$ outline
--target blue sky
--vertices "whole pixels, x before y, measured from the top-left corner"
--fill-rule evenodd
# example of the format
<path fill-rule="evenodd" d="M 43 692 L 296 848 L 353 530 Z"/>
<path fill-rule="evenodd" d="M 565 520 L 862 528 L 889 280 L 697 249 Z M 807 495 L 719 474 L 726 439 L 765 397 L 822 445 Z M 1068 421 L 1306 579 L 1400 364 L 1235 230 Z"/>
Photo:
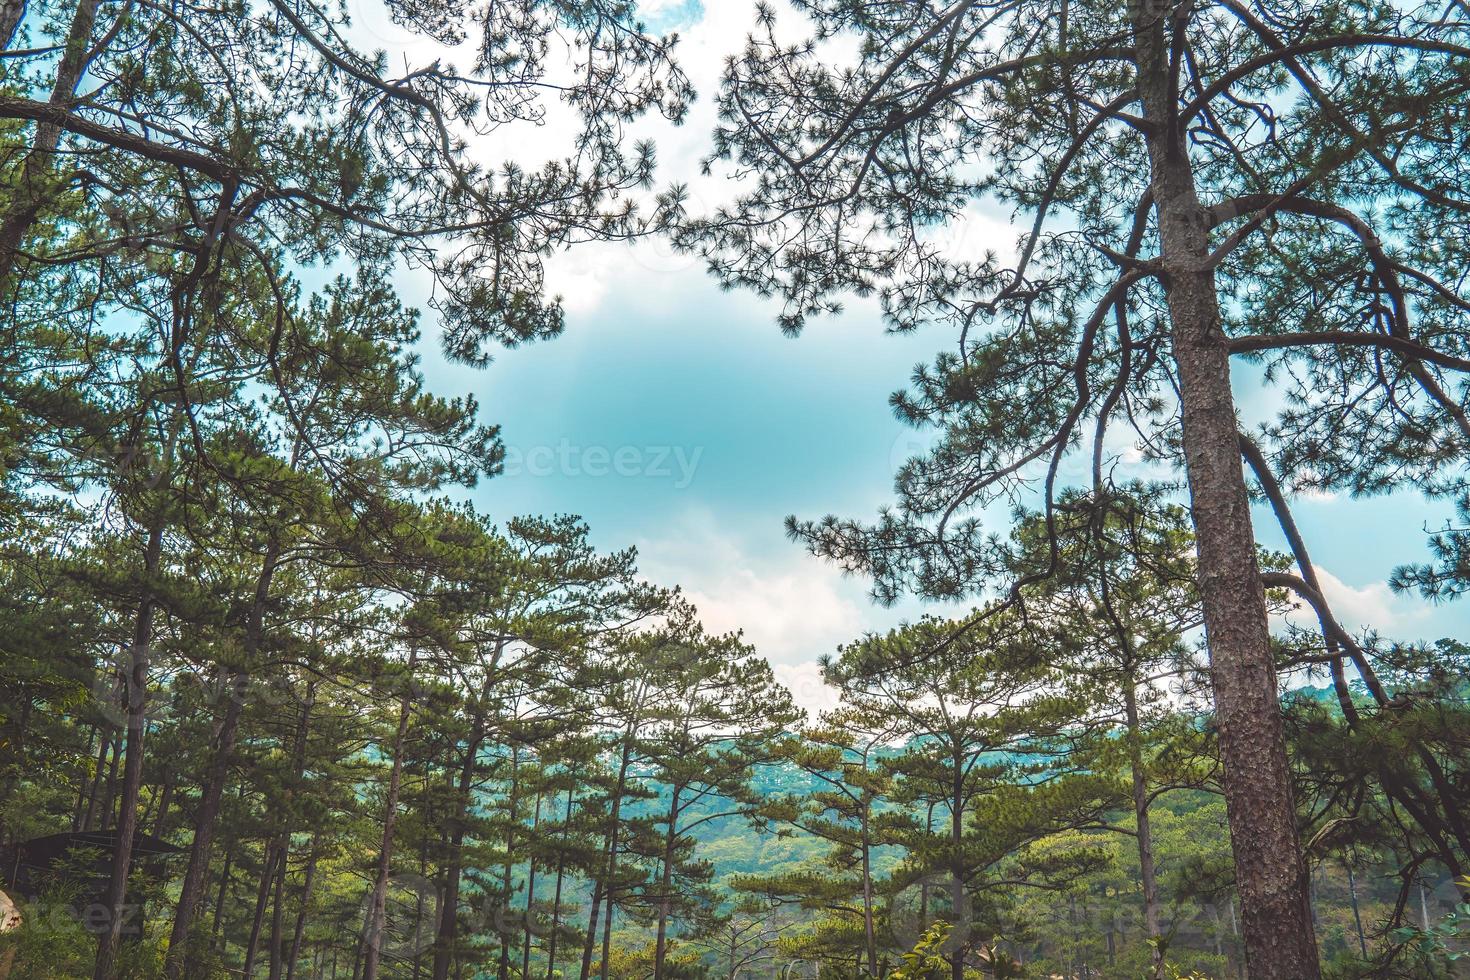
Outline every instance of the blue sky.
<path fill-rule="evenodd" d="M 501 353 L 488 369 L 475 370 L 430 363 L 430 377 L 442 390 L 475 392 L 486 418 L 500 423 L 512 458 L 508 472 L 474 491 L 477 506 L 497 518 L 532 512 L 581 514 L 603 547 L 639 546 L 644 570 L 656 582 L 685 587 L 714 629 L 742 629 L 809 705 L 826 703 L 813 668 L 816 658 L 866 630 L 886 628 L 921 610 L 915 603 L 884 610 L 866 601 L 866 585 L 808 556 L 782 533 L 785 514 L 869 516 L 891 498 L 891 475 L 916 438 L 888 410 L 887 395 L 948 339 L 942 327 L 904 338 L 885 334 L 874 312 L 859 305 L 838 318 L 815 323 L 800 339 L 784 338 L 773 322 L 773 308 L 747 295 L 720 292 L 696 266 L 650 267 L 638 250 L 619 248 L 599 253 L 607 277 L 571 304 L 566 335 L 550 343 Z M 1445 517 L 1443 509 L 1405 495 L 1377 499 L 1298 498 L 1294 508 L 1341 617 L 1352 626 L 1374 626 L 1404 639 L 1462 634 L 1468 610 L 1462 603 L 1436 607 L 1390 593 L 1385 582 L 1394 565 L 1423 555 L 1423 529 Z M 1256 513 L 1262 543 L 1284 547 L 1267 513 Z"/>
<path fill-rule="evenodd" d="M 840 317 L 814 323 L 799 340 L 780 335 L 773 306 L 747 294 L 721 292 L 698 264 L 657 244 L 590 246 L 552 260 L 548 278 L 568 306 L 567 332 L 554 342 L 501 353 L 486 370 L 447 365 L 426 349 L 426 373 L 441 393 L 475 393 L 486 419 L 501 424 L 510 455 L 509 472 L 474 491 L 476 505 L 497 519 L 521 513 L 576 513 L 587 519 L 598 543 L 608 548 L 638 545 L 649 578 L 687 590 L 713 629 L 742 628 L 806 704 L 827 703 L 816 679 L 815 659 L 867 630 L 885 629 L 920 611 L 916 604 L 881 610 L 865 600 L 866 583 L 846 578 L 784 538 L 784 516 L 870 516 L 891 497 L 891 475 L 916 438 L 893 419 L 886 401 L 914 367 L 951 341 L 943 327 L 900 338 L 884 334 L 874 309 L 859 302 Z M 1395 565 L 1424 555 L 1424 530 L 1449 514 L 1408 494 L 1371 500 L 1299 499 L 1294 508 L 1338 613 L 1351 626 L 1371 626 L 1404 639 L 1464 634 L 1470 615 L 1463 603 L 1435 608 L 1390 592 L 1384 583 Z M 683 59 L 703 94 L 712 91 L 720 62 L 750 28 L 753 4 L 730 0 L 705 8 L 696 0 L 663 0 L 648 6 L 650 21 L 684 33 Z M 707 97 L 682 129 L 660 134 L 661 179 L 693 174 L 711 124 Z M 966 247 L 1008 249 L 1017 233 L 993 217 L 977 214 L 949 232 Z M 408 300 L 423 302 L 423 280 L 406 272 L 398 285 Z M 1268 515 L 1256 513 L 1262 543 L 1282 546 Z M 1258 392 L 1241 382 L 1242 413 L 1250 418 Z M 717 186 L 696 187 L 696 195 L 720 193 Z"/>

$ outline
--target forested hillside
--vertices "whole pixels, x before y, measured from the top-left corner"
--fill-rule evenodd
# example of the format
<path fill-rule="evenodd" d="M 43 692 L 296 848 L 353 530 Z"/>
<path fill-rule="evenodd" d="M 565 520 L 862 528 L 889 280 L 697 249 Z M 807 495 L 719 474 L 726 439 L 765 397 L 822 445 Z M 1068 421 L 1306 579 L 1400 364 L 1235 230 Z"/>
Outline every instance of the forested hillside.
<path fill-rule="evenodd" d="M 769 977 L 827 980 L 1450 978 L 1470 963 L 1470 646 L 1429 617 L 1470 592 L 1470 7 L 1413 0 L 810 0 L 725 6 L 630 0 L 0 0 L 0 979 L 656 980 Z M 636 471 L 638 432 L 579 450 L 579 507 L 502 508 L 484 486 L 512 478 L 508 435 L 479 399 L 569 328 L 630 333 L 589 295 L 564 298 L 547 282 L 588 255 L 698 329 L 712 319 L 685 280 L 711 281 L 789 334 L 860 319 L 938 347 L 888 403 L 912 433 L 873 518 L 788 516 L 789 551 L 870 591 L 862 606 L 699 540 L 704 582 L 664 581 L 648 552 L 684 532 L 658 503 L 620 540 L 579 516 L 606 502 L 592 475 Z M 799 381 L 739 377 L 744 402 L 708 393 L 691 363 L 668 365 L 682 421 L 773 418 L 723 473 L 777 466 L 758 451 L 806 427 L 808 456 L 746 496 L 815 488 L 842 508 L 873 495 L 824 470 L 842 408 L 784 408 L 857 372 L 856 346 Z M 556 385 L 518 387 L 497 409 L 561 427 L 574 396 L 661 422 L 613 361 L 585 358 Z M 1354 507 L 1371 498 L 1420 515 L 1414 540 L 1386 542 Z M 733 9 L 744 36 L 707 29 L 692 61 L 669 18 L 726 20 Z M 1314 561 L 1327 544 L 1383 582 L 1356 592 Z M 686 280 L 631 275 L 638 248 L 685 263 Z M 699 499 L 717 526 L 754 508 L 727 487 Z M 822 636 L 783 660 L 750 642 Z M 1416 611 L 1387 623 L 1384 595 Z"/>

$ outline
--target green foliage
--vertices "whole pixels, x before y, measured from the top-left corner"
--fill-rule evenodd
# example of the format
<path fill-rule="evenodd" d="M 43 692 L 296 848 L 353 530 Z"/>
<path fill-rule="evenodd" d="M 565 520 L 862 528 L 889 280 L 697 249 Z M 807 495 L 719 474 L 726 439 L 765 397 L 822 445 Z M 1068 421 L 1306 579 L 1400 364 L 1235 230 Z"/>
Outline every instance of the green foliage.
<path fill-rule="evenodd" d="M 1390 937 L 1397 943 L 1407 947 L 1430 962 L 1451 965 L 1470 956 L 1470 951 L 1465 948 L 1466 940 L 1470 940 L 1470 901 L 1463 901 L 1438 922 L 1430 924 L 1427 928 L 1404 926 L 1394 930 Z M 1460 878 L 1457 884 L 1462 893 L 1470 893 L 1470 877 Z"/>
<path fill-rule="evenodd" d="M 949 975 L 950 965 L 944 953 L 952 928 L 949 923 L 937 922 L 922 934 L 913 948 L 900 954 L 900 963 L 887 975 L 888 980 L 941 980 Z"/>

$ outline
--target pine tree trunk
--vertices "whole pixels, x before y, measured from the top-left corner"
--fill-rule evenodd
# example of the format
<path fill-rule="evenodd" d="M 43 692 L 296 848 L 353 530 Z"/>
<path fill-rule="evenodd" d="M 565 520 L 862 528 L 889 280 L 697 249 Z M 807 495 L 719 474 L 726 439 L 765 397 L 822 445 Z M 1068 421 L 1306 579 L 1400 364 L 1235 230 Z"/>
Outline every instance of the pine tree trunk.
<path fill-rule="evenodd" d="M 485 733 L 483 722 L 477 719 L 465 753 L 458 780 L 450 823 L 449 856 L 446 863 L 444 897 L 439 920 L 432 974 L 433 980 L 448 980 L 457 942 L 460 880 L 463 868 L 463 848 L 475 766 Z"/>
<path fill-rule="evenodd" d="M 0 4 L 0 50 L 8 50 L 14 42 L 19 26 L 25 15 L 27 7 L 26 0 L 3 0 Z"/>
<path fill-rule="evenodd" d="M 865 796 L 862 804 L 861 823 L 861 866 L 865 947 L 869 976 L 874 978 L 878 977 L 876 934 L 875 930 L 872 870 L 871 864 L 870 805 Z"/>
<path fill-rule="evenodd" d="M 964 759 L 956 755 L 952 760 L 954 776 L 951 788 L 950 854 L 952 917 L 953 924 L 950 936 L 950 964 L 951 980 L 964 980 L 964 948 L 968 923 L 962 920 L 965 906 L 965 886 L 963 860 Z"/>
<path fill-rule="evenodd" d="M 113 738 L 111 758 L 103 786 L 105 791 L 99 813 L 99 829 L 105 831 L 112 828 L 115 811 L 115 803 L 118 787 L 118 772 L 124 749 L 126 733 Z"/>
<path fill-rule="evenodd" d="M 101 936 L 94 965 L 94 980 L 112 980 L 125 912 L 127 881 L 131 868 L 134 839 L 138 831 L 138 803 L 141 789 L 147 704 L 147 685 L 155 601 L 151 584 L 161 559 L 163 522 L 155 518 L 146 543 L 144 556 L 145 578 L 144 594 L 136 614 L 133 643 L 130 651 L 127 681 L 125 686 L 126 720 L 126 760 L 109 882 L 104 900 L 109 916 L 107 931 Z"/>
<path fill-rule="evenodd" d="M 365 931 L 363 980 L 376 980 L 380 963 L 382 936 L 386 920 L 386 897 L 390 872 L 401 780 L 403 751 L 410 717 L 410 703 L 406 695 L 400 702 L 399 718 L 392 749 L 392 761 L 388 788 L 384 805 L 383 830 L 372 895 L 370 900 Z M 411 657 L 408 664 L 410 672 L 414 664 Z"/>
<path fill-rule="evenodd" d="M 84 772 L 79 774 L 76 802 L 74 806 L 70 829 L 73 833 L 82 831 L 84 815 L 92 798 L 92 786 L 95 780 Z M 86 755 L 89 759 L 98 741 L 98 735 L 102 734 L 102 741 L 97 753 L 96 771 L 100 771 L 104 763 L 107 740 L 106 734 L 101 732 L 97 725 L 88 725 L 88 743 Z"/>
<path fill-rule="evenodd" d="M 227 695 L 229 703 L 217 737 L 209 773 L 196 818 L 195 834 L 175 916 L 165 963 L 165 976 L 170 980 L 183 980 L 188 934 L 202 895 L 212 841 L 223 792 L 233 757 L 248 684 L 248 673 L 241 671 L 232 677 Z M 241 651 L 245 664 L 253 663 L 264 634 L 264 618 L 271 585 L 281 551 L 280 543 L 273 538 L 267 546 L 257 578 Z"/>
<path fill-rule="evenodd" d="M 1366 960 L 1368 953 L 1366 947 L 1366 940 L 1361 918 L 1354 871 L 1350 863 L 1346 867 L 1349 890 L 1350 903 L 1356 932 L 1362 957 Z"/>
<path fill-rule="evenodd" d="M 447 980 L 454 956 L 458 929 L 460 879 L 463 868 L 463 846 L 473 786 L 473 779 L 480 749 L 488 733 L 486 708 L 493 686 L 497 680 L 497 669 L 508 639 L 502 637 L 496 644 L 493 655 L 486 669 L 462 765 L 449 824 L 451 828 L 444 895 L 440 911 L 438 932 L 434 946 L 433 980 Z"/>
<path fill-rule="evenodd" d="M 222 922 L 233 870 L 234 846 L 227 846 L 221 871 L 211 925 L 211 935 L 221 937 L 219 947 L 224 950 L 224 943 L 222 935 Z"/>
<path fill-rule="evenodd" d="M 517 825 L 520 787 L 519 774 L 519 745 L 512 745 L 511 785 L 507 803 L 508 811 L 506 842 L 506 855 L 502 867 L 502 886 L 504 890 L 502 920 L 511 907 L 511 892 L 515 859 L 515 829 Z M 501 921 L 499 931 L 500 947 L 497 980 L 509 980 L 510 958 L 510 929 L 508 921 Z"/>
<path fill-rule="evenodd" d="M 257 896 L 244 958 L 243 973 L 246 978 L 252 977 L 254 964 L 264 920 L 264 913 L 269 901 L 271 888 L 275 880 L 275 875 L 280 853 L 275 838 L 267 843 L 264 861 L 257 892 Z"/>
<path fill-rule="evenodd" d="M 157 813 L 153 817 L 152 836 L 161 837 L 165 833 L 167 816 L 171 805 L 175 782 L 173 769 L 169 769 L 165 774 L 159 800 Z"/>
<path fill-rule="evenodd" d="M 475 755 L 479 750 L 477 745 L 467 752 L 457 788 L 457 794 L 450 826 L 450 856 L 444 870 L 444 904 L 440 909 L 440 929 L 434 943 L 434 980 L 447 980 L 454 960 L 454 945 L 459 934 L 459 890 L 460 878 L 465 870 L 465 823 L 469 809 L 467 802 L 475 768 Z"/>
<path fill-rule="evenodd" d="M 90 783 L 85 811 L 79 828 L 84 832 L 90 831 L 96 828 L 97 814 L 102 793 L 104 792 L 109 759 L 117 750 L 117 741 L 112 731 L 104 731 L 101 745 L 99 749 L 94 777 Z"/>
<path fill-rule="evenodd" d="M 679 799 L 682 787 L 675 785 L 672 789 L 670 808 L 667 817 L 668 822 L 661 871 L 653 980 L 662 980 L 667 944 L 667 924 L 671 909 L 673 861 L 677 837 L 677 825 L 679 810 Z"/>
<path fill-rule="evenodd" d="M 290 834 L 283 834 L 281 843 L 279 864 L 275 876 L 270 935 L 268 947 L 269 961 L 268 980 L 281 980 L 284 948 L 283 927 L 283 896 L 290 855 Z"/>
<path fill-rule="evenodd" d="M 594 877 L 588 928 L 584 944 L 580 980 L 589 980 L 605 887 L 610 889 L 612 877 L 616 867 L 617 849 L 622 800 L 626 789 L 626 778 L 631 756 L 631 722 L 629 731 L 625 732 L 617 778 L 615 782 L 609 818 L 609 826 L 604 845 L 604 865 L 599 875 Z M 605 964 L 599 973 L 605 971 Z"/>
<path fill-rule="evenodd" d="M 561 928 L 561 914 L 565 867 L 565 859 L 572 815 L 574 806 L 575 774 L 568 788 L 567 801 L 561 838 L 561 846 L 558 857 L 553 899 L 551 928 L 548 947 L 547 980 L 551 980 L 554 975 L 558 942 Z"/>
<path fill-rule="evenodd" d="M 527 891 L 523 924 L 523 938 L 521 972 L 520 976 L 521 980 L 529 980 L 532 949 L 533 925 L 535 913 L 537 863 L 535 850 L 531 850 L 528 859 Z M 544 787 L 537 791 L 531 831 L 532 841 L 538 839 L 540 817 Z"/>
<path fill-rule="evenodd" d="M 610 879 L 606 892 L 606 911 L 602 928 L 601 956 L 598 974 L 601 980 L 607 980 L 611 949 L 611 935 L 616 908 L 617 887 Z"/>
<path fill-rule="evenodd" d="M 293 804 L 305 772 L 306 751 L 312 710 L 314 706 L 316 682 L 311 680 L 307 685 L 293 740 L 292 755 L 293 762 L 292 779 L 282 795 L 280 810 L 281 827 L 278 845 L 280 856 L 275 877 L 272 905 L 270 938 L 268 945 L 269 963 L 268 980 L 280 980 L 282 971 L 284 912 L 283 899 L 289 863 L 294 811 Z"/>
<path fill-rule="evenodd" d="M 1298 834 L 1264 600 L 1241 460 L 1227 351 L 1213 269 L 1208 266 L 1208 222 L 1198 199 L 1187 149 L 1177 122 L 1178 95 L 1165 29 L 1166 9 L 1159 3 L 1134 7 L 1138 86 L 1147 121 L 1153 197 L 1160 235 L 1162 268 L 1181 398 L 1184 449 L 1198 553 L 1199 582 L 1210 655 L 1223 778 L 1242 913 L 1248 971 L 1257 980 L 1316 980 L 1321 971 L 1309 905 L 1305 862 Z"/>
<path fill-rule="evenodd" d="M 1162 977 L 1164 969 L 1164 952 L 1158 910 L 1157 881 L 1152 839 L 1147 780 L 1142 757 L 1142 736 L 1137 703 L 1136 682 L 1130 673 L 1123 681 L 1123 689 L 1128 748 L 1136 826 L 1136 839 L 1144 907 L 1144 918 L 1147 937 L 1152 943 L 1150 955 L 1152 975 L 1156 978 Z"/>
<path fill-rule="evenodd" d="M 286 980 L 294 980 L 295 971 L 302 954 L 304 932 L 314 888 L 316 871 L 319 855 L 321 832 L 319 828 L 314 834 L 309 849 L 298 913 L 296 917 L 292 940 L 286 964 L 285 973 Z"/>
<path fill-rule="evenodd" d="M 196 816 L 194 836 L 177 906 L 165 963 L 165 976 L 172 980 L 181 980 L 185 975 L 189 931 L 201 900 L 209 862 L 209 854 L 233 755 L 240 719 L 243 712 L 243 695 L 246 679 L 244 675 L 238 675 L 231 680 L 232 691 L 220 729 L 215 741 L 213 756 Z"/>

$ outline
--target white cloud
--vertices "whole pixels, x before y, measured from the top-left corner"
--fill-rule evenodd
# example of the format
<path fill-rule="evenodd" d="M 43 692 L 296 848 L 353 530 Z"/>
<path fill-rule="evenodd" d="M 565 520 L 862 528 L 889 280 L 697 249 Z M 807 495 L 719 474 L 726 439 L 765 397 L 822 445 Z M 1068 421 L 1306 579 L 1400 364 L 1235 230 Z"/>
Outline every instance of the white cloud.
<path fill-rule="evenodd" d="M 711 632 L 742 631 L 747 642 L 772 663 L 778 678 L 791 689 L 799 704 L 814 712 L 832 706 L 833 698 L 821 683 L 817 659 L 870 630 L 883 629 L 897 621 L 896 613 L 875 607 L 863 596 L 863 585 L 791 545 L 759 548 L 723 530 L 709 514 L 691 512 L 676 518 L 662 536 L 639 541 L 640 567 L 650 580 L 663 584 L 680 583 L 688 599 L 697 607 L 702 621 Z"/>
<path fill-rule="evenodd" d="M 819 714 L 836 708 L 839 700 L 835 689 L 824 682 L 821 676 L 819 665 L 814 661 L 800 664 L 773 664 L 773 671 L 777 680 L 791 692 L 796 703 L 806 710 L 813 721 Z"/>
<path fill-rule="evenodd" d="M 1323 592 L 1333 613 L 1344 627 L 1350 631 L 1369 629 L 1397 639 L 1415 639 L 1431 618 L 1432 610 L 1423 602 L 1409 596 L 1397 594 L 1383 580 L 1360 586 L 1350 585 L 1326 569 L 1314 567 Z M 1285 618 L 1298 626 L 1315 627 L 1315 615 L 1304 604 Z"/>

